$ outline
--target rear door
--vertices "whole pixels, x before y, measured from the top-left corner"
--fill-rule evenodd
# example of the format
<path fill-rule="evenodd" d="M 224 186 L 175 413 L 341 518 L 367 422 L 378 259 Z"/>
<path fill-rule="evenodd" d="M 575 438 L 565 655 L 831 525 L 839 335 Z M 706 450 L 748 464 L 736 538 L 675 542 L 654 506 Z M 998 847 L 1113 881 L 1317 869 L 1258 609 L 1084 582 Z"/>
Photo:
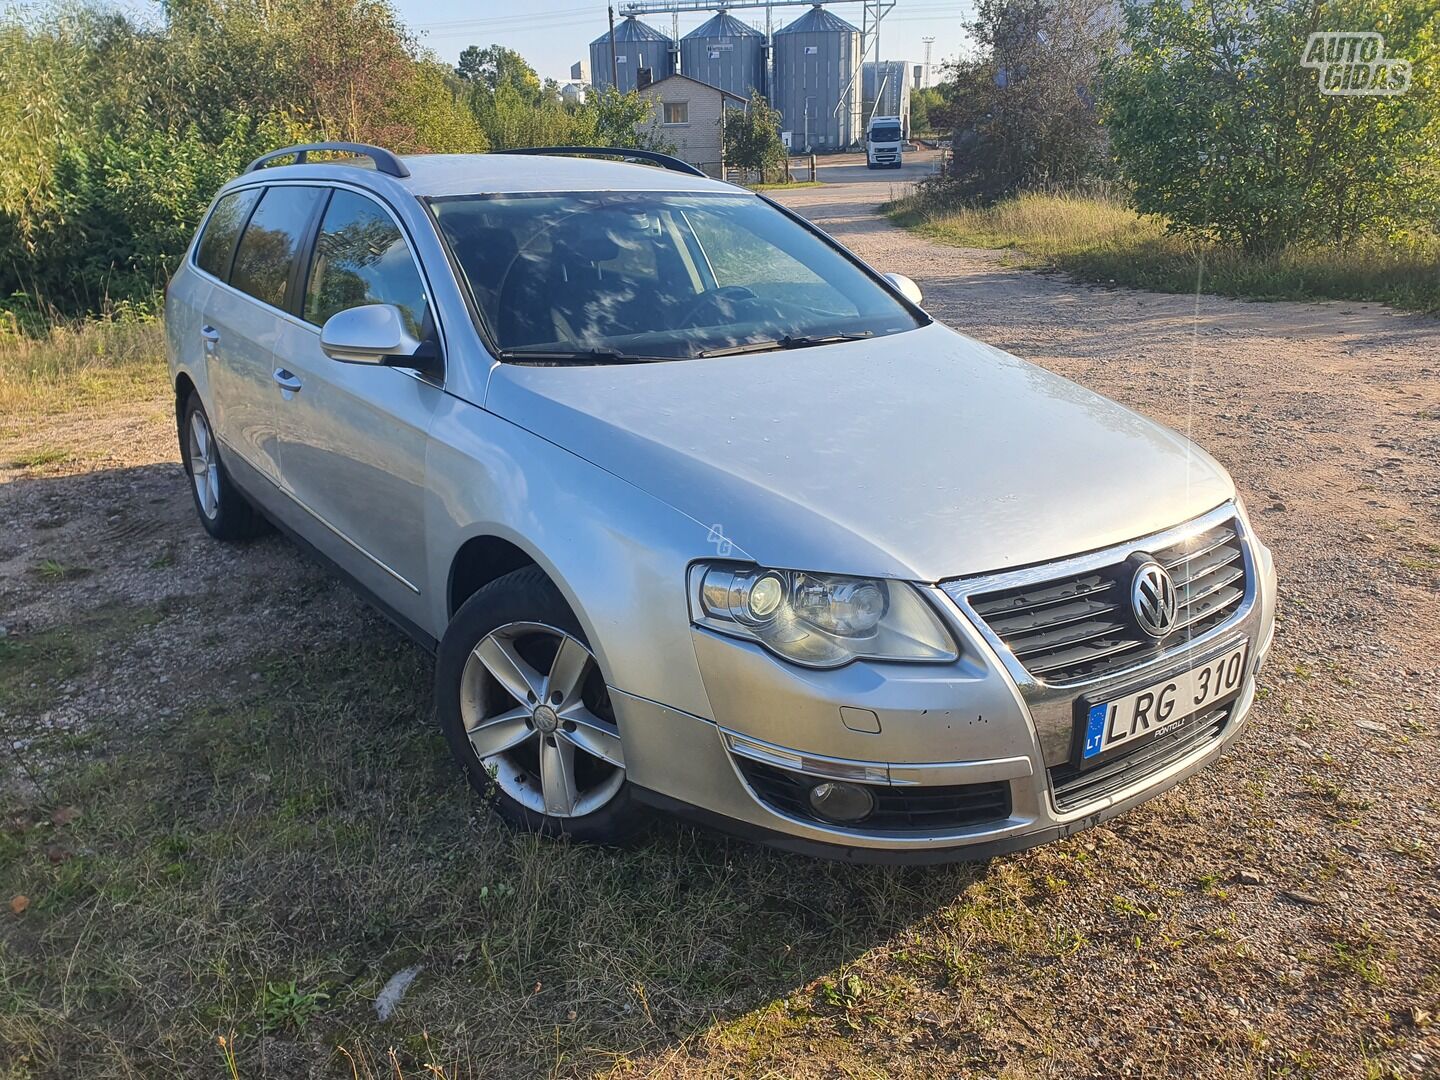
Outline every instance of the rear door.
<path fill-rule="evenodd" d="M 275 357 L 298 389 L 285 394 L 277 411 L 282 475 L 294 497 L 308 512 L 305 537 L 348 570 L 368 589 L 404 617 L 423 625 L 428 615 L 420 588 L 427 579 L 425 545 L 426 457 L 429 430 L 444 390 L 414 369 L 336 362 L 320 351 L 320 328 L 334 313 L 377 302 L 397 305 L 416 340 L 439 340 L 426 287 L 399 221 L 381 202 L 354 189 L 336 187 L 329 195 L 302 281 L 298 320 L 284 326 Z"/>
<path fill-rule="evenodd" d="M 276 409 L 281 395 L 274 378 L 273 355 L 293 287 L 298 254 L 324 190 L 313 186 L 276 186 L 234 192 L 235 202 L 226 214 L 245 215 L 237 244 L 227 266 L 222 267 L 216 255 L 209 271 L 223 283 L 209 291 L 199 332 L 206 352 L 211 401 L 206 405 L 229 460 L 227 465 L 258 498 L 268 494 L 245 482 L 247 470 L 276 483 L 279 479 Z M 203 264 L 208 256 L 203 240 L 196 257 Z"/>

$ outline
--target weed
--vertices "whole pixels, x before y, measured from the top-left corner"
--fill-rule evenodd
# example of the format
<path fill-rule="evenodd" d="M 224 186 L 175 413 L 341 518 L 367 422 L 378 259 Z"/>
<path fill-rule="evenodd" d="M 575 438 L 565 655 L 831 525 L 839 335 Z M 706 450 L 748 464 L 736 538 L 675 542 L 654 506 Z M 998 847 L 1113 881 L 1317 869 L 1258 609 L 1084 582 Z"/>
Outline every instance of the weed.
<path fill-rule="evenodd" d="M 52 558 L 45 558 L 34 565 L 34 573 L 42 580 L 48 583 L 58 583 L 85 575 L 88 571 L 83 568 L 66 565 Z"/>
<path fill-rule="evenodd" d="M 13 468 L 33 469 L 41 468 L 47 465 L 56 464 L 69 460 L 72 456 L 69 450 L 61 448 L 44 448 L 19 454 L 10 461 Z"/>
<path fill-rule="evenodd" d="M 321 1013 L 331 996 L 322 990 L 300 991 L 296 979 L 283 983 L 266 983 L 262 997 L 261 1006 L 262 1022 L 267 1029 L 285 1028 L 297 1031 L 303 1030 L 307 1024 Z"/>

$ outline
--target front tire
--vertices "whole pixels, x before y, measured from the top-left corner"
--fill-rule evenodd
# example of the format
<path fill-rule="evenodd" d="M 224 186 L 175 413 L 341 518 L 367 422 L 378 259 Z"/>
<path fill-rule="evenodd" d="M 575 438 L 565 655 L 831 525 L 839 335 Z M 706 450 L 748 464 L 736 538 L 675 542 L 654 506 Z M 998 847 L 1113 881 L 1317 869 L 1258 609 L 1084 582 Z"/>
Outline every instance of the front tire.
<path fill-rule="evenodd" d="M 477 591 L 456 613 L 439 646 L 436 668 L 436 703 L 444 736 L 474 789 L 490 798 L 498 815 L 515 829 L 599 844 L 620 843 L 634 834 L 645 821 L 644 809 L 634 800 L 625 772 L 622 745 L 603 676 L 576 617 L 554 584 L 537 567 L 527 567 L 499 578 Z"/>
<path fill-rule="evenodd" d="M 193 502 L 202 525 L 211 536 L 222 541 L 239 541 L 252 538 L 266 530 L 267 523 L 232 482 L 220 457 L 219 447 L 198 394 L 192 392 L 187 398 L 180 416 L 180 445 L 182 460 L 190 485 Z"/>

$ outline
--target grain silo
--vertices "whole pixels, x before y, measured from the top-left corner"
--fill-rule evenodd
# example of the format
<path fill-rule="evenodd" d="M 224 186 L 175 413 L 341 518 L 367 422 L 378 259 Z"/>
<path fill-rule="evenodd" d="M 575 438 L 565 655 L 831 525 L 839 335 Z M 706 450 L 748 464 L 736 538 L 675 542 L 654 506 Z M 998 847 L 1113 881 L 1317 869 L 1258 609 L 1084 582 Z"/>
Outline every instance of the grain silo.
<path fill-rule="evenodd" d="M 909 122 L 911 89 L 909 78 L 910 66 L 907 61 L 866 61 L 863 66 L 862 118 L 867 125 L 872 115 L 901 117 L 904 130 L 908 138 L 910 128 Z"/>
<path fill-rule="evenodd" d="M 860 36 L 857 28 L 817 4 L 807 13 L 774 33 L 774 80 L 771 103 L 782 112 L 784 129 L 791 133 L 791 148 L 801 151 L 843 148 L 863 140 L 859 78 Z"/>
<path fill-rule="evenodd" d="M 638 85 L 663 79 L 674 73 L 674 43 L 670 37 L 630 15 L 614 27 L 615 76 L 622 94 L 636 89 Z M 611 34 L 608 30 L 590 44 L 591 70 L 594 85 L 598 88 L 612 86 Z"/>
<path fill-rule="evenodd" d="M 765 39 L 763 34 L 722 10 L 680 40 L 681 73 L 692 79 L 714 86 L 748 99 L 753 92 L 764 92 Z"/>

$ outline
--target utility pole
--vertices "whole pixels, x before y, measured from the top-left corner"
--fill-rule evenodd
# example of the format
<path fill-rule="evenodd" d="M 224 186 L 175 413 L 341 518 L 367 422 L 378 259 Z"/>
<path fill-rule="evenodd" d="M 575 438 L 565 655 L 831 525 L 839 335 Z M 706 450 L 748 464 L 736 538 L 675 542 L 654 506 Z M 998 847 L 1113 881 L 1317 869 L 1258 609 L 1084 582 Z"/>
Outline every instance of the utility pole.
<path fill-rule="evenodd" d="M 609 40 L 611 52 L 611 64 L 612 86 L 618 94 L 619 91 L 618 80 L 618 62 L 616 52 L 616 45 L 614 15 L 615 15 L 613 4 L 608 7 L 609 27 Z"/>
<path fill-rule="evenodd" d="M 922 80 L 922 88 L 928 88 L 930 84 L 931 62 L 932 49 L 935 37 L 931 36 L 921 37 L 924 45 L 924 58 Z"/>

